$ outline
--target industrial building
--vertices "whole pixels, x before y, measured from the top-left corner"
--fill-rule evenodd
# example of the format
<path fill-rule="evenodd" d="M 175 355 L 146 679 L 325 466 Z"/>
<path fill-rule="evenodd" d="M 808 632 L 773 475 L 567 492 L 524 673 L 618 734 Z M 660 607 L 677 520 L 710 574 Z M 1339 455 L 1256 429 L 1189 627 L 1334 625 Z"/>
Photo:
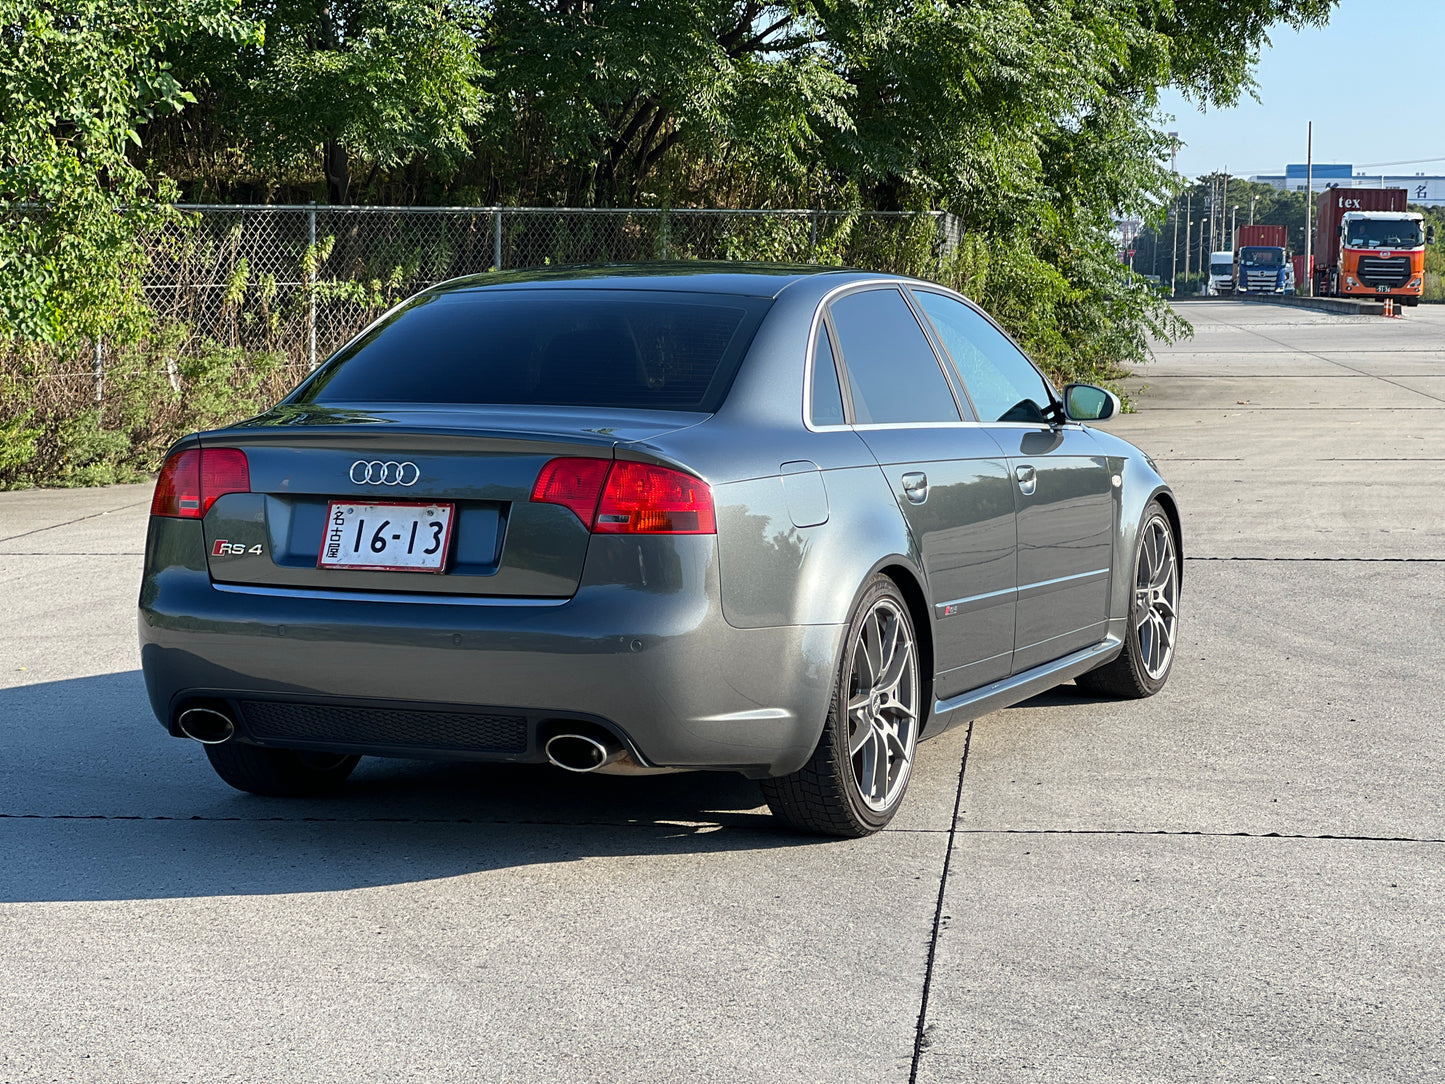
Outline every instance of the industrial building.
<path fill-rule="evenodd" d="M 1263 174 L 1250 177 L 1251 181 L 1268 184 L 1281 190 L 1302 192 L 1307 187 L 1307 176 L 1314 191 L 1319 192 L 1331 187 L 1370 188 L 1403 188 L 1409 190 L 1409 202 L 1426 206 L 1445 206 L 1445 176 L 1419 173 L 1405 175 L 1359 170 L 1349 163 L 1314 163 L 1311 176 L 1304 163 L 1287 164 L 1285 174 Z"/>

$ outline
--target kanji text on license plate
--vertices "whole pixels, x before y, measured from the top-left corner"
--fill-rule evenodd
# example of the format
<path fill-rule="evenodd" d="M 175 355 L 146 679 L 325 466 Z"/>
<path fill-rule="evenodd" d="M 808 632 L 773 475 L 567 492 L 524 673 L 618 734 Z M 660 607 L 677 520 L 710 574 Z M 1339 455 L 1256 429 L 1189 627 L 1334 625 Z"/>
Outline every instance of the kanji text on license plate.
<path fill-rule="evenodd" d="M 331 501 L 318 563 L 323 568 L 440 572 L 444 570 L 455 506 L 444 503 L 363 503 Z"/>

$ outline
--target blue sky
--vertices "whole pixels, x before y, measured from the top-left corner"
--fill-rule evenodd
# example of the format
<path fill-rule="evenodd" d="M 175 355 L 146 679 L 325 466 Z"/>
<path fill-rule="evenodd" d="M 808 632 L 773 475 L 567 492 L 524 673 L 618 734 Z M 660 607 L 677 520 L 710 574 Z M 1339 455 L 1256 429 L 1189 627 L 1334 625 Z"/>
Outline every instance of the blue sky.
<path fill-rule="evenodd" d="M 1348 162 L 1360 167 L 1418 159 L 1438 160 L 1386 166 L 1385 173 L 1445 175 L 1445 96 L 1441 96 L 1440 43 L 1445 40 L 1445 1 L 1421 0 L 1403 3 L 1381 0 L 1341 0 L 1326 28 L 1295 32 L 1285 27 L 1271 32 L 1273 46 L 1263 51 L 1255 73 L 1259 102 L 1246 98 L 1236 108 L 1202 113 L 1173 91 L 1163 95 L 1162 111 L 1175 117 L 1164 129 L 1177 131 L 1185 145 L 1176 159 L 1178 171 L 1192 177 L 1226 167 L 1233 176 L 1283 172 L 1286 162 L 1305 162 L 1308 121 L 1314 121 L 1314 159 L 1318 162 Z M 1377 95 L 1366 91 L 1376 73 L 1381 85 L 1397 88 L 1393 95 Z"/>

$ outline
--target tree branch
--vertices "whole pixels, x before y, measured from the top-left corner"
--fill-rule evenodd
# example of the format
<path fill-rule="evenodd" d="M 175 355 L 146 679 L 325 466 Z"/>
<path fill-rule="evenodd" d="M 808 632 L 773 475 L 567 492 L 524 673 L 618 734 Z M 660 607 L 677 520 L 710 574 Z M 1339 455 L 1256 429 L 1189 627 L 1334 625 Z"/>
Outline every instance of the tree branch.
<path fill-rule="evenodd" d="M 729 57 L 734 59 L 747 53 L 755 51 L 766 44 L 767 37 L 779 29 L 793 22 L 797 16 L 790 13 L 740 45 L 728 50 Z"/>

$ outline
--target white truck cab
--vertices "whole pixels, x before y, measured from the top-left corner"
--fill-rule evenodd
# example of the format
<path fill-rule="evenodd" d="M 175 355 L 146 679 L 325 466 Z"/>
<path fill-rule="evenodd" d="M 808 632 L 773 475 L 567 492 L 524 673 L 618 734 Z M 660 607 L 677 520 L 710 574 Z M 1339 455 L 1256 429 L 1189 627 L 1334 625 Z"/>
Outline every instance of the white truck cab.
<path fill-rule="evenodd" d="M 1206 293 L 1211 296 L 1234 293 L 1234 255 L 1232 250 L 1211 252 L 1209 272 L 1206 289 Z"/>

